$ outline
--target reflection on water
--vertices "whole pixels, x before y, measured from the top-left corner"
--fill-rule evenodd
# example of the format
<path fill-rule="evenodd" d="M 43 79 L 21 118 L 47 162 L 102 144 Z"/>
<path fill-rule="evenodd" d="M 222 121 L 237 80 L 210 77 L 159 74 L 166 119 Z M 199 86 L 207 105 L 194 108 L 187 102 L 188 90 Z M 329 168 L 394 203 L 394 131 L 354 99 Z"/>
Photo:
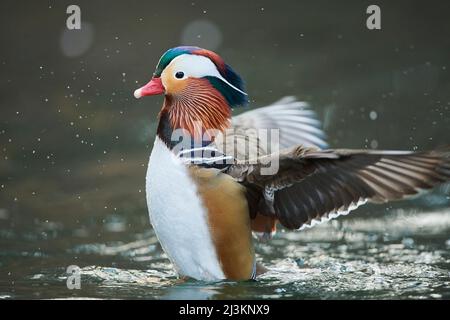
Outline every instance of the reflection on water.
<path fill-rule="evenodd" d="M 428 212 L 406 212 L 400 211 L 376 218 L 356 218 L 330 222 L 302 232 L 282 232 L 271 242 L 257 244 L 258 258 L 270 270 L 255 281 L 235 282 L 227 281 L 212 283 L 178 279 L 152 232 L 135 235 L 135 240 L 125 243 L 89 243 L 76 246 L 64 253 L 20 252 L 20 256 L 29 259 L 29 266 L 15 266 L 17 255 L 14 251 L 2 255 L 2 268 L 15 271 L 10 276 L 12 282 L 4 281 L 0 284 L 0 298 L 34 297 L 39 298 L 72 298 L 76 297 L 95 298 L 197 299 L 276 298 L 332 298 L 339 299 L 362 298 L 450 298 L 450 210 Z M 67 275 L 64 267 L 55 268 L 55 261 L 62 262 L 61 256 L 92 263 L 81 268 L 82 289 L 78 291 L 71 291 L 65 288 Z M 64 242 L 65 234 L 61 233 L 54 238 Z M 38 240 L 43 235 L 36 235 Z"/>

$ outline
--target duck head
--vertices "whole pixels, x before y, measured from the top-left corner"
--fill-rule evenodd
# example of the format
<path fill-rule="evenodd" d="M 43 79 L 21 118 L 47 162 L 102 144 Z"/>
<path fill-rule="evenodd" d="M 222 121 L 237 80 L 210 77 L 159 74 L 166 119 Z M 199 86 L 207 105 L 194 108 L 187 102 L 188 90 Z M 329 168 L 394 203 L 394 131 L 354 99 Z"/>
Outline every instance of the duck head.
<path fill-rule="evenodd" d="M 237 106 L 246 104 L 248 100 L 241 77 L 214 52 L 202 48 L 182 46 L 170 49 L 163 54 L 159 61 L 152 78 L 148 83 L 134 92 L 136 98 L 147 96 L 164 94 L 165 98 L 163 107 L 160 114 L 160 122 L 165 120 L 172 129 L 184 129 L 193 134 L 199 122 L 203 130 L 224 130 L 230 126 L 231 108 Z"/>

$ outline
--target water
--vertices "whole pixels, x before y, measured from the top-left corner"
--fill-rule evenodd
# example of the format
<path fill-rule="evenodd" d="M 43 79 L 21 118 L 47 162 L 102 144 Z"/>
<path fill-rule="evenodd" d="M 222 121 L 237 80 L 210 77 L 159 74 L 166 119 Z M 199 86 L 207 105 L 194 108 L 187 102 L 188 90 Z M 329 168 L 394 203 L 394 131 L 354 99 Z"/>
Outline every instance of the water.
<path fill-rule="evenodd" d="M 255 281 L 210 283 L 177 279 L 172 267 L 151 231 L 133 235 L 128 241 L 80 244 L 61 250 L 54 245 L 38 251 L 25 250 L 47 242 L 58 243 L 75 242 L 63 229 L 49 238 L 45 229 L 22 235 L 20 241 L 16 241 L 16 247 L 1 254 L 2 270 L 10 270 L 9 275 L 0 280 L 0 297 L 4 299 L 15 298 L 43 298 L 58 299 L 62 298 L 131 299 L 275 299 L 279 298 L 294 299 L 363 299 L 367 298 L 400 299 L 431 299 L 450 298 L 450 210 L 428 212 L 406 212 L 400 211 L 384 216 L 364 219 L 356 218 L 332 222 L 301 232 L 281 232 L 271 243 L 257 243 L 258 258 L 269 270 Z M 77 263 L 81 268 L 81 290 L 70 290 L 66 286 L 66 266 Z M 13 235 L 1 230 L 1 242 Z"/>
<path fill-rule="evenodd" d="M 230 282 L 208 283 L 178 280 L 154 236 L 149 223 L 145 201 L 145 171 L 156 128 L 155 119 L 162 102 L 161 98 L 133 99 L 132 92 L 148 81 L 161 54 L 168 48 L 181 44 L 200 45 L 216 51 L 246 79 L 251 108 L 268 104 L 286 95 L 295 95 L 311 104 L 323 122 L 330 147 L 426 150 L 450 143 L 450 68 L 448 56 L 450 49 L 448 6 L 447 1 L 376 1 L 382 12 L 382 30 L 368 31 L 365 25 L 367 3 L 361 2 L 263 0 L 236 5 L 225 1 L 152 1 L 108 3 L 108 8 L 99 2 L 77 0 L 82 12 L 82 31 L 68 31 L 65 23 L 67 3 L 17 0 L 0 3 L 0 160 L 0 298 L 172 298 L 222 299 L 227 298 L 335 298 L 339 299 L 366 298 L 449 298 L 450 188 L 448 184 L 414 200 L 378 206 L 368 205 L 339 220 L 306 231 L 281 233 L 271 242 L 257 245 L 258 258 L 271 270 L 254 282 Z M 82 268 L 82 290 L 68 290 L 66 286 L 66 268 L 72 264 Z"/>

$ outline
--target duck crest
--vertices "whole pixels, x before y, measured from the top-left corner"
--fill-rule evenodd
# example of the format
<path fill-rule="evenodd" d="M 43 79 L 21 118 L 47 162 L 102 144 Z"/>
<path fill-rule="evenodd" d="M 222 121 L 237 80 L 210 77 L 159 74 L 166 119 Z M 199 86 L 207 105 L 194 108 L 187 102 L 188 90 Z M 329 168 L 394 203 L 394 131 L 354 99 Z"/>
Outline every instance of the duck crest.
<path fill-rule="evenodd" d="M 193 46 L 180 46 L 167 50 L 162 56 L 159 61 L 154 74 L 155 77 L 160 77 L 163 71 L 173 60 L 179 56 L 188 54 L 198 56 L 202 56 L 208 58 L 216 67 L 223 79 L 221 79 L 209 76 L 204 77 L 204 79 L 208 80 L 210 84 L 224 96 L 229 106 L 232 107 L 248 104 L 248 98 L 246 92 L 245 94 L 244 82 L 238 73 L 236 73 L 230 65 L 226 64 L 222 58 L 219 55 L 212 51 Z"/>

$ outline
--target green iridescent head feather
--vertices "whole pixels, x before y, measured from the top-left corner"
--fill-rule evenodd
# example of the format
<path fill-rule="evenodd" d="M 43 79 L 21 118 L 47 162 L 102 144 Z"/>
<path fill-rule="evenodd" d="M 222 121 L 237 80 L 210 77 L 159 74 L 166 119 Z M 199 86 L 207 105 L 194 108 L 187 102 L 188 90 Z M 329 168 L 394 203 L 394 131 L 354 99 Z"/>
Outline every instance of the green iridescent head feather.
<path fill-rule="evenodd" d="M 167 50 L 162 56 L 159 61 L 154 74 L 155 77 L 160 77 L 163 71 L 170 63 L 175 58 L 183 54 L 191 54 L 204 56 L 210 59 L 214 63 L 222 77 L 232 85 L 240 90 L 240 92 L 231 87 L 225 82 L 218 78 L 209 76 L 203 77 L 211 83 L 211 85 L 223 95 L 231 107 L 242 105 L 246 105 L 248 102 L 248 98 L 245 92 L 243 80 L 230 66 L 226 64 L 220 56 L 211 51 L 197 47 L 191 46 L 180 46 Z"/>

